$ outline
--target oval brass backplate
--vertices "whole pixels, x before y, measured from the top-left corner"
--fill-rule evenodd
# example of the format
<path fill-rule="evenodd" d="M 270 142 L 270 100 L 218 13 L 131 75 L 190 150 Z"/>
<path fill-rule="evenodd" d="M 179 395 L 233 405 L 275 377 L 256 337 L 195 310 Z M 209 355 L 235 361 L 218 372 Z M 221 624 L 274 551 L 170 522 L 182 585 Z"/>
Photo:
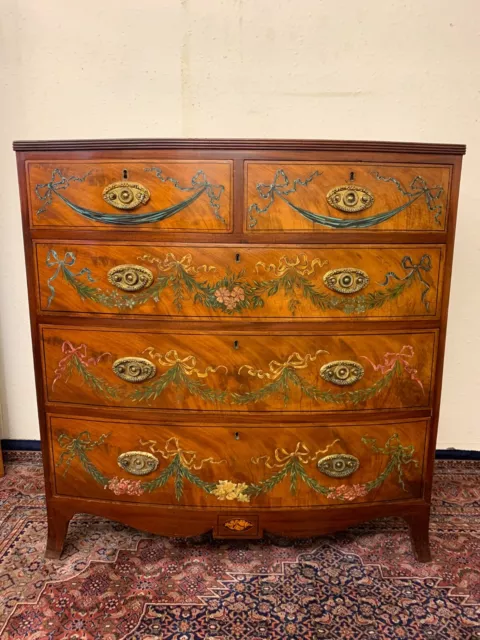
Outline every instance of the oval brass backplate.
<path fill-rule="evenodd" d="M 340 361 L 333 361 L 322 366 L 320 370 L 320 376 L 328 382 L 341 386 L 347 386 L 353 384 L 362 378 L 364 374 L 364 369 L 360 364 L 353 361 L 344 360 Z"/>
<path fill-rule="evenodd" d="M 129 264 L 115 266 L 108 272 L 107 277 L 110 283 L 123 291 L 134 292 L 147 288 L 153 283 L 153 275 L 150 270 L 142 266 Z"/>
<path fill-rule="evenodd" d="M 149 474 L 158 467 L 159 461 L 153 454 L 147 452 L 137 451 L 131 451 L 120 454 L 117 460 L 119 466 L 126 471 L 134 475 L 141 476 Z"/>
<path fill-rule="evenodd" d="M 367 188 L 354 185 L 341 185 L 330 190 L 327 195 L 327 200 L 330 205 L 336 209 L 346 213 L 358 213 L 370 207 L 374 202 L 374 196 Z"/>
<path fill-rule="evenodd" d="M 349 294 L 358 292 L 369 284 L 369 276 L 365 271 L 354 268 L 338 268 L 327 272 L 323 277 L 323 281 L 326 287 L 336 292 L 344 294 Z"/>
<path fill-rule="evenodd" d="M 151 378 L 156 374 L 156 367 L 153 363 L 146 359 L 137 357 L 124 357 L 115 361 L 112 366 L 113 371 L 120 379 L 133 383 L 139 383 Z"/>
<path fill-rule="evenodd" d="M 356 457 L 346 454 L 333 454 L 318 460 L 317 467 L 319 471 L 330 477 L 337 478 L 343 478 L 351 475 L 359 468 L 360 462 Z"/>
<path fill-rule="evenodd" d="M 147 203 L 150 198 L 150 193 L 148 189 L 141 184 L 127 181 L 123 181 L 110 184 L 104 190 L 102 195 L 104 200 L 109 204 L 118 209 L 127 210 L 133 209 L 142 204 Z"/>

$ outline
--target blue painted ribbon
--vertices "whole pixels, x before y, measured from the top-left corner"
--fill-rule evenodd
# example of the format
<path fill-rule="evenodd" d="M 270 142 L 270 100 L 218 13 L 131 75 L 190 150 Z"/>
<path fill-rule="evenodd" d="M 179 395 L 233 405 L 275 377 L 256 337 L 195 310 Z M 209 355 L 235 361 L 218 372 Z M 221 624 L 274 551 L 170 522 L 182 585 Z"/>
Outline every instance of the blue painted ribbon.
<path fill-rule="evenodd" d="M 399 181 L 393 178 L 379 176 L 378 172 L 373 172 L 374 177 L 378 180 L 394 183 L 399 191 L 404 195 L 410 198 L 406 203 L 392 210 L 361 219 L 344 219 L 315 213 L 293 203 L 286 197 L 297 191 L 297 185 L 307 186 L 313 179 L 321 174 L 317 170 L 304 180 L 296 179 L 291 183 L 288 177 L 283 169 L 278 169 L 275 174 L 272 184 L 260 183 L 256 185 L 258 195 L 263 199 L 268 201 L 264 209 L 254 203 L 249 207 L 250 223 L 250 228 L 255 227 L 259 220 L 254 215 L 266 213 L 274 202 L 276 195 L 291 208 L 312 222 L 335 229 L 359 229 L 371 227 L 386 221 L 412 205 L 421 196 L 425 197 L 428 209 L 435 212 L 435 219 L 439 224 L 439 217 L 442 210 L 442 206 L 434 203 L 439 199 L 443 192 L 443 188 L 439 186 L 429 188 L 424 179 L 419 176 L 415 177 L 410 185 L 411 192 L 404 188 Z"/>
<path fill-rule="evenodd" d="M 400 282 L 408 280 L 413 277 L 416 277 L 421 283 L 424 289 L 421 296 L 421 300 L 428 312 L 430 303 L 425 299 L 431 286 L 425 281 L 421 272 L 428 272 L 432 269 L 431 256 L 425 253 L 421 258 L 418 264 L 415 264 L 410 256 L 404 256 L 401 263 L 403 269 L 408 272 L 404 278 L 400 278 L 393 272 L 387 272 L 384 282 L 378 283 L 382 286 L 387 286 L 392 278 Z"/>
<path fill-rule="evenodd" d="M 113 214 L 94 211 L 76 204 L 64 196 L 61 191 L 66 189 L 72 181 L 82 182 L 86 179 L 90 172 L 81 177 L 73 176 L 66 178 L 57 167 L 52 173 L 52 178 L 50 182 L 36 185 L 35 192 L 37 196 L 45 204 L 37 211 L 37 215 L 43 213 L 52 202 L 53 195 L 58 196 L 68 206 L 83 217 L 96 222 L 120 226 L 139 225 L 155 223 L 167 219 L 186 208 L 198 199 L 202 194 L 206 192 L 215 217 L 224 223 L 224 219 L 219 212 L 220 207 L 219 200 L 224 191 L 224 185 L 211 185 L 203 171 L 197 171 L 192 178 L 190 186 L 182 187 L 176 179 L 162 176 L 162 170 L 157 168 L 146 168 L 145 171 L 152 171 L 163 182 L 172 182 L 176 188 L 182 191 L 194 191 L 193 195 L 181 202 L 161 210 L 142 214 L 129 213 Z"/>
<path fill-rule="evenodd" d="M 66 271 L 71 277 L 77 277 L 85 274 L 90 282 L 95 282 L 94 278 L 92 277 L 90 269 L 86 267 L 77 273 L 76 274 L 72 273 L 69 267 L 72 267 L 76 261 L 76 255 L 72 252 L 66 252 L 63 259 L 59 258 L 57 253 L 54 249 L 50 249 L 47 254 L 46 261 L 47 266 L 51 268 L 56 268 L 56 270 L 52 276 L 48 279 L 47 284 L 51 294 L 47 303 L 47 307 L 49 307 L 55 296 L 55 289 L 52 283 L 58 276 L 60 272 L 64 273 Z"/>

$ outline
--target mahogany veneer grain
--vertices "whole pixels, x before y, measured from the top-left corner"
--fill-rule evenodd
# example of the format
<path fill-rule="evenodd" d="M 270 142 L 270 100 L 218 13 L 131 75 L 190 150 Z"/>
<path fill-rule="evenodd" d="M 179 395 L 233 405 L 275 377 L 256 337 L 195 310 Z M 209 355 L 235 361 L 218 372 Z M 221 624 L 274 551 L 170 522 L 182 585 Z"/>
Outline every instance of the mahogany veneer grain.
<path fill-rule="evenodd" d="M 264 531 L 295 537 L 327 533 L 376 517 L 401 516 L 410 524 L 414 549 L 420 561 L 429 561 L 428 530 L 434 454 L 440 402 L 449 293 L 463 145 L 296 140 L 138 140 L 28 141 L 13 143 L 17 156 L 39 414 L 45 472 L 48 518 L 47 558 L 60 556 L 70 519 L 77 512 L 94 513 L 163 535 L 194 535 L 211 530 L 216 537 L 260 537 Z M 175 290 L 129 311 L 80 295 L 61 268 L 52 280 L 59 260 L 75 261 L 68 266 L 79 282 L 112 293 L 106 273 L 117 264 L 137 264 L 138 251 L 150 252 L 160 265 L 170 252 L 178 257 L 191 254 L 194 267 L 212 266 L 193 278 L 216 291 L 224 273 L 241 265 L 249 282 L 281 276 L 282 255 L 291 264 L 305 252 L 309 283 L 325 294 L 323 278 L 326 268 L 348 267 L 364 269 L 371 279 L 366 295 L 398 282 L 411 272 L 400 264 L 418 266 L 411 283 L 399 297 L 365 310 L 321 309 L 297 285 L 265 296 L 264 305 L 226 313 L 225 302 L 209 307 L 184 290 L 180 307 L 175 307 Z M 90 223 L 81 210 L 122 215 L 101 198 L 105 185 L 122 178 L 121 166 L 140 183 L 145 167 L 159 166 L 183 187 L 189 186 L 195 168 L 211 173 L 212 181 L 225 187 L 218 201 L 226 224 L 218 221 L 204 196 L 166 220 L 142 226 Z M 174 387 L 145 405 L 128 400 L 128 384 L 117 380 L 111 369 L 114 357 L 138 355 L 150 345 L 164 357 L 168 348 L 195 358 L 185 377 L 227 394 L 219 405 Z M 231 399 L 276 381 L 286 368 L 321 390 L 328 388 L 318 372 L 329 360 L 356 359 L 365 369 L 364 378 L 348 387 L 331 387 L 332 393 L 372 387 L 390 369 L 384 353 L 403 354 L 401 377 L 357 405 L 350 396 L 335 407 L 303 396 L 297 387 L 236 407 Z M 322 180 L 292 192 L 291 206 L 279 197 L 252 227 L 251 206 L 268 204 L 268 186 L 279 168 L 302 180 L 301 169 L 317 170 Z M 357 222 L 401 205 L 409 198 L 391 181 L 372 180 L 371 166 L 402 183 L 405 192 L 418 194 L 415 202 L 385 222 L 359 228 L 335 228 L 307 220 L 299 210 Z M 325 201 L 330 188 L 344 183 L 361 185 L 374 193 L 375 203 L 357 215 L 338 211 Z M 361 467 L 343 480 L 326 477 L 316 466 L 324 454 L 312 450 L 316 448 L 358 457 Z M 310 451 L 295 458 L 317 485 L 285 479 L 255 497 L 253 488 L 283 470 L 300 442 Z M 119 454 L 135 447 L 143 451 L 156 450 L 159 468 L 145 476 L 132 476 L 115 462 Z M 53 192 L 50 203 L 38 198 L 37 184 L 46 184 L 57 166 L 68 179 L 79 168 L 97 172 L 83 182 L 71 181 L 60 194 L 70 197 L 73 208 Z M 184 437 L 184 479 L 174 487 L 172 476 L 157 493 L 146 491 L 143 483 L 158 477 L 171 461 L 171 448 Z M 170 182 L 157 182 L 146 172 L 152 199 L 138 214 L 177 205 L 185 195 Z M 72 367 L 71 351 L 85 345 L 86 370 L 121 391 L 120 399 L 107 399 Z M 215 498 L 219 481 L 227 479 L 248 488 L 250 501 Z M 319 493 L 318 486 L 337 488 L 343 486 L 359 495 L 352 500 Z M 430 195 L 419 194 L 409 183 L 421 171 Z M 394 466 L 388 450 L 403 445 L 403 464 Z M 157 359 L 156 381 L 169 368 Z M 390 469 L 388 476 L 374 489 L 371 481 Z M 83 462 L 72 442 L 86 445 Z M 368 437 L 375 436 L 377 449 L 368 454 Z M 229 373 L 209 371 L 206 367 L 222 364 Z M 314 260 L 328 260 L 328 266 L 311 265 Z M 225 457 L 225 464 L 204 461 Z M 201 480 L 189 481 L 188 470 Z M 317 349 L 332 353 L 314 356 Z"/>

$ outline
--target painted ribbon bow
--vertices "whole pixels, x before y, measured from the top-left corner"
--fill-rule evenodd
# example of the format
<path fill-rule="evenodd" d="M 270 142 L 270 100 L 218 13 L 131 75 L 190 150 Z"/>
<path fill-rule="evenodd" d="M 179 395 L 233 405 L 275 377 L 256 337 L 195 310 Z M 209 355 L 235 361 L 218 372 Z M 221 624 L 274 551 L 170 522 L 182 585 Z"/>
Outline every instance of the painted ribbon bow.
<path fill-rule="evenodd" d="M 443 187 L 441 186 L 428 187 L 426 182 L 421 176 L 416 176 L 410 185 L 411 189 L 419 191 L 424 195 L 428 209 L 436 212 L 435 217 L 435 221 L 439 223 L 439 217 L 442 211 L 442 206 L 434 203 L 441 197 L 444 191 Z"/>
<path fill-rule="evenodd" d="M 147 353 L 153 358 L 156 358 L 161 365 L 170 368 L 174 366 L 179 365 L 185 374 L 189 376 L 196 374 L 198 378 L 206 378 L 210 373 L 214 373 L 223 368 L 226 374 L 228 371 L 227 366 L 221 365 L 215 367 L 211 365 L 207 366 L 204 372 L 202 372 L 196 368 L 197 361 L 195 356 L 191 355 L 181 358 L 176 350 L 171 350 L 163 354 L 156 352 L 153 347 L 149 347 L 142 352 Z"/>
<path fill-rule="evenodd" d="M 317 265 L 321 268 L 327 264 L 328 264 L 328 260 L 323 260 L 316 258 L 309 263 L 306 254 L 302 253 L 293 260 L 289 260 L 287 256 L 281 256 L 278 265 L 271 264 L 267 264 L 262 261 L 257 262 L 255 267 L 257 274 L 259 267 L 263 267 L 265 271 L 273 273 L 277 277 L 281 277 L 287 273 L 291 269 L 295 270 L 300 275 L 312 275 L 314 272 Z"/>
<path fill-rule="evenodd" d="M 423 291 L 420 298 L 428 312 L 430 303 L 426 299 L 430 286 L 428 282 L 423 278 L 422 271 L 426 273 L 430 271 L 432 267 L 431 256 L 425 253 L 420 259 L 419 263 L 415 264 L 410 256 L 404 256 L 401 262 L 401 265 L 404 270 L 408 272 L 404 278 L 400 278 L 393 272 L 388 272 L 385 277 L 385 280 L 379 285 L 384 286 L 388 285 L 391 278 L 400 281 L 407 281 L 411 279 L 417 279 L 423 285 Z"/>
<path fill-rule="evenodd" d="M 182 465 L 188 469 L 192 468 L 196 470 L 202 469 L 203 465 L 208 463 L 213 464 L 221 464 L 227 462 L 224 460 L 216 460 L 211 457 L 203 459 L 197 464 L 197 453 L 194 451 L 185 450 L 180 447 L 179 440 L 175 437 L 171 437 L 166 441 L 164 449 L 156 449 L 157 442 L 153 440 L 145 441 L 145 442 L 140 439 L 140 444 L 143 446 L 148 446 L 150 451 L 153 453 L 159 454 L 166 460 L 178 456 Z"/>
<path fill-rule="evenodd" d="M 419 463 L 414 457 L 415 451 L 414 445 L 412 444 L 406 446 L 401 444 L 398 433 L 393 433 L 388 439 L 383 447 L 377 445 L 377 439 L 365 435 L 361 438 L 362 442 L 371 448 L 372 452 L 390 456 L 389 466 L 392 470 L 396 468 L 398 475 L 398 481 L 401 487 L 406 490 L 404 479 L 404 473 L 403 466 L 411 464 L 418 467 Z"/>
<path fill-rule="evenodd" d="M 278 448 L 275 450 L 274 457 L 275 462 L 271 462 L 271 457 L 267 455 L 251 459 L 252 464 L 258 464 L 262 461 L 264 461 L 266 467 L 270 469 L 277 468 L 284 468 L 291 459 L 298 459 L 301 463 L 305 465 L 316 460 L 318 455 L 327 453 L 335 444 L 339 442 L 339 439 L 337 439 L 322 450 L 318 450 L 312 455 L 306 444 L 302 442 L 298 442 L 294 451 L 289 453 L 283 448 Z"/>
<path fill-rule="evenodd" d="M 57 253 L 54 249 L 50 249 L 47 254 L 46 261 L 47 266 L 51 268 L 56 268 L 56 270 L 52 276 L 48 279 L 47 284 L 51 294 L 46 305 L 49 307 L 55 296 L 55 289 L 52 284 L 61 271 L 65 276 L 65 271 L 68 270 L 69 274 L 74 277 L 78 277 L 85 274 L 90 282 L 94 282 L 95 281 L 91 274 L 90 268 L 85 267 L 75 274 L 71 273 L 68 268 L 73 266 L 76 261 L 76 257 L 74 253 L 69 251 L 65 253 L 63 259 L 60 259 Z"/>
<path fill-rule="evenodd" d="M 316 170 L 304 180 L 297 178 L 291 182 L 286 173 L 283 169 L 278 169 L 275 173 L 274 178 L 272 183 L 258 183 L 256 186 L 257 193 L 263 199 L 268 201 L 265 207 L 261 208 L 255 203 L 249 206 L 250 223 L 250 227 L 256 226 L 258 219 L 252 214 L 262 214 L 267 212 L 274 202 L 276 194 L 282 198 L 292 193 L 296 192 L 298 185 L 307 186 L 313 179 L 322 173 Z"/>
<path fill-rule="evenodd" d="M 381 176 L 377 171 L 373 171 L 372 174 L 377 180 L 393 183 L 404 196 L 411 198 L 415 200 L 424 195 L 428 210 L 436 213 L 435 214 L 434 218 L 437 223 L 441 224 L 439 219 L 442 212 L 442 204 L 434 204 L 443 194 L 444 190 L 442 186 L 438 185 L 431 187 L 428 186 L 424 178 L 420 176 L 416 176 L 411 182 L 409 186 L 410 191 L 404 187 L 400 181 L 392 177 Z"/>
<path fill-rule="evenodd" d="M 285 369 L 303 369 L 307 367 L 309 363 L 315 361 L 318 355 L 322 353 L 328 353 L 328 351 L 322 350 L 317 350 L 313 356 L 308 353 L 303 357 L 297 352 L 292 353 L 285 362 L 281 363 L 274 360 L 270 361 L 269 366 L 269 371 L 267 372 L 249 365 L 243 365 L 238 369 L 238 374 L 241 374 L 242 370 L 245 369 L 249 375 L 261 379 L 266 378 L 270 380 L 275 380 L 282 374 Z"/>
<path fill-rule="evenodd" d="M 206 273 L 209 272 L 216 271 L 216 267 L 204 264 L 197 267 L 193 263 L 193 259 L 191 254 L 184 255 L 181 259 L 177 259 L 174 253 L 167 253 L 163 260 L 150 255 L 151 254 L 146 254 L 138 258 L 139 259 L 156 265 L 160 272 L 168 272 L 181 266 L 185 272 L 194 275 L 201 271 Z"/>
<path fill-rule="evenodd" d="M 171 182 L 178 190 L 188 192 L 201 190 L 206 192 L 211 207 L 216 218 L 224 223 L 225 223 L 225 219 L 220 215 L 220 199 L 225 189 L 224 185 L 215 185 L 209 182 L 204 171 L 202 170 L 198 170 L 191 179 L 191 183 L 190 186 L 181 186 L 179 182 L 174 178 L 168 177 L 164 177 L 162 169 L 155 167 L 151 168 L 145 168 L 144 171 L 154 173 L 159 180 L 163 182 Z"/>
<path fill-rule="evenodd" d="M 64 449 L 59 457 L 56 467 L 60 467 L 66 461 L 64 473 L 65 476 L 73 459 L 78 455 L 81 457 L 87 451 L 89 451 L 102 444 L 108 438 L 110 434 L 102 434 L 97 441 L 92 441 L 90 433 L 87 431 L 83 431 L 76 437 L 71 437 L 65 433 L 61 433 L 58 437 L 58 442 L 61 448 Z"/>
<path fill-rule="evenodd" d="M 88 368 L 91 365 L 95 366 L 104 356 L 111 356 L 111 352 L 106 352 L 97 357 L 87 357 L 87 345 L 83 343 L 77 347 L 74 347 L 70 341 L 65 341 L 62 345 L 62 351 L 65 355 L 59 362 L 54 373 L 54 379 L 52 383 L 52 390 L 55 384 L 67 370 L 67 366 L 72 359 L 73 358 L 77 358 L 81 364 Z"/>
<path fill-rule="evenodd" d="M 38 199 L 44 202 L 44 205 L 36 211 L 37 215 L 45 212 L 48 207 L 52 202 L 52 195 L 58 191 L 67 189 L 71 182 L 84 182 L 87 177 L 92 173 L 89 171 L 82 177 L 71 176 L 67 178 L 62 173 L 60 169 L 57 168 L 52 171 L 52 176 L 49 182 L 42 184 L 37 184 L 35 188 L 35 193 Z"/>
<path fill-rule="evenodd" d="M 375 364 L 366 356 L 361 356 L 362 358 L 367 360 L 372 366 L 375 371 L 380 371 L 382 375 L 386 375 L 387 373 L 391 372 L 397 363 L 401 364 L 405 370 L 410 376 L 410 378 L 416 382 L 424 393 L 424 388 L 422 382 L 417 376 L 417 369 L 415 369 L 411 366 L 410 359 L 415 355 L 413 347 L 410 345 L 404 345 L 398 353 L 392 353 L 388 352 L 384 354 L 384 358 L 383 363 Z"/>

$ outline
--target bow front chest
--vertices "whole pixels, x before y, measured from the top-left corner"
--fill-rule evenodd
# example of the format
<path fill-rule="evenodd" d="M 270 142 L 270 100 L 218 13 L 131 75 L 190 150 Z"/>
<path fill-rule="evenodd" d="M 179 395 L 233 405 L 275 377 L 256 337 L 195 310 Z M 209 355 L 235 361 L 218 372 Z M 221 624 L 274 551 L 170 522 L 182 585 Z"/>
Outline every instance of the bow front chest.
<path fill-rule="evenodd" d="M 16 142 L 17 152 L 48 514 L 47 556 L 59 557 L 70 520 L 78 511 L 92 513 L 163 535 L 187 536 L 211 531 L 218 538 L 259 538 L 265 533 L 296 537 L 327 533 L 376 517 L 401 516 L 408 521 L 418 559 L 429 561 L 428 524 L 456 214 L 463 146 L 392 143 L 251 140 L 122 140 L 101 141 Z"/>

